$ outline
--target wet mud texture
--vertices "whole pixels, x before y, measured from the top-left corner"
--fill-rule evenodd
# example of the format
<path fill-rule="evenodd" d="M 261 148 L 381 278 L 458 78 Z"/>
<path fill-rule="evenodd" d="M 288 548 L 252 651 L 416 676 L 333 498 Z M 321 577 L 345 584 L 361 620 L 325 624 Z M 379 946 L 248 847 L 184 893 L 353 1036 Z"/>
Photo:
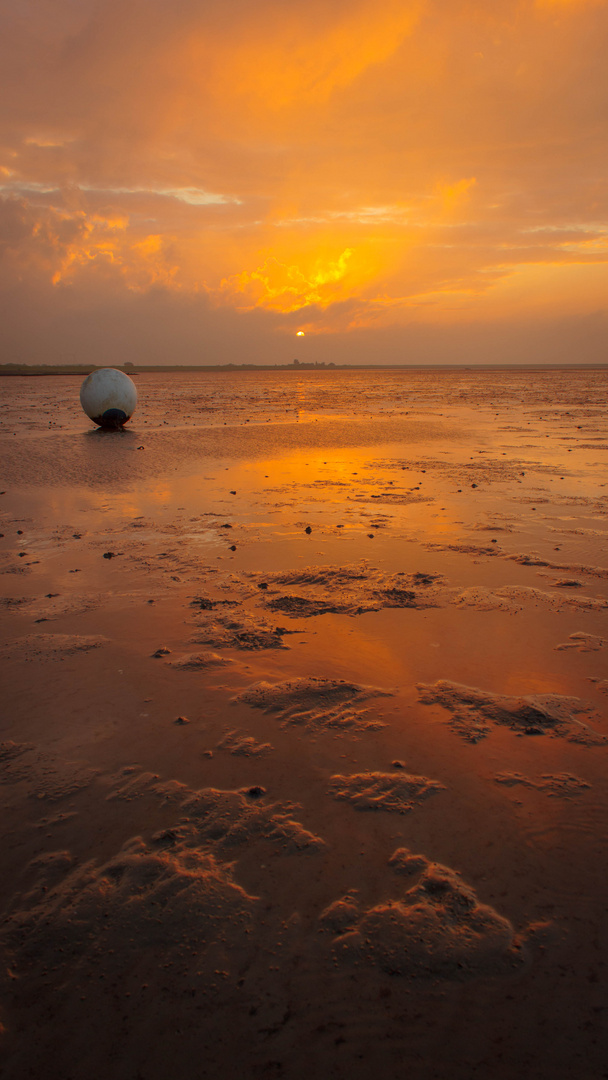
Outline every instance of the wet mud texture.
<path fill-rule="evenodd" d="M 78 406 L 79 379 L 4 379 L 0 431 L 4 469 L 0 497 L 0 654 L 5 674 L 0 732 L 0 1071 L 7 1080 L 224 1080 L 228 1077 L 357 1080 L 600 1080 L 608 1060 L 605 1008 L 608 702 L 608 380 L 602 371 L 228 372 L 138 376 L 139 410 L 121 433 L 93 431 Z"/>

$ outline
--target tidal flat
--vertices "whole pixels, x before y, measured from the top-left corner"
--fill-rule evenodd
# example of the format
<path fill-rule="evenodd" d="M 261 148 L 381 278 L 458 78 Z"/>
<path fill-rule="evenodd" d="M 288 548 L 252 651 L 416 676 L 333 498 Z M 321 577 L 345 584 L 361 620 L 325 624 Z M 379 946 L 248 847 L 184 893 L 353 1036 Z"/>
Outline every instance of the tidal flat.
<path fill-rule="evenodd" d="M 123 433 L 95 430 L 79 408 L 79 376 L 2 379 L 0 533 L 0 646 L 4 689 L 0 741 L 1 1051 L 5 1080 L 183 1080 L 240 1077 L 442 1080 L 595 1080 L 607 1074 L 605 868 L 608 863 L 608 372 L 553 369 L 540 371 L 252 371 L 137 374 L 138 408 Z"/>

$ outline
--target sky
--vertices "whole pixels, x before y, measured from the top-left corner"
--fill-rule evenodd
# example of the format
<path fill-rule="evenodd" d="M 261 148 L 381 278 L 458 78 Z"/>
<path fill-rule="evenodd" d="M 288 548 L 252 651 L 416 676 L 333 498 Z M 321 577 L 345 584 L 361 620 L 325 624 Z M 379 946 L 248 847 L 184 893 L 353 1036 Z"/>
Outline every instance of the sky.
<path fill-rule="evenodd" d="M 608 363 L 608 0 L 221 0 L 0 0 L 0 363 L 193 364 L 316 362 L 410 364 Z"/>

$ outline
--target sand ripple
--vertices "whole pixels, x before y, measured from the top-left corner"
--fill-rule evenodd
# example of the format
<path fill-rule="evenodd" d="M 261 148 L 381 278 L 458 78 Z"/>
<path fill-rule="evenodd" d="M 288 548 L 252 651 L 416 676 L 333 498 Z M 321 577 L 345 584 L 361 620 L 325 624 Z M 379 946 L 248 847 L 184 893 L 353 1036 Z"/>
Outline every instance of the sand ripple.
<path fill-rule="evenodd" d="M 608 640 L 599 636 L 582 631 L 578 631 L 569 635 L 568 641 L 555 646 L 556 651 L 575 650 L 582 652 L 597 651 L 608 645 Z"/>
<path fill-rule="evenodd" d="M 492 724 L 508 726 L 519 734 L 538 735 L 549 733 L 566 737 L 571 741 L 587 743 L 603 743 L 607 738 L 593 731 L 576 718 L 593 712 L 593 707 L 582 699 L 555 694 L 512 696 L 492 693 L 446 680 L 440 680 L 434 684 L 418 683 L 419 699 L 425 704 L 439 704 L 451 714 L 450 724 L 456 732 L 468 741 L 477 742 L 491 732 Z"/>
<path fill-rule="evenodd" d="M 357 707 L 368 699 L 390 696 L 392 692 L 376 687 L 337 680 L 314 678 L 299 678 L 272 684 L 264 681 L 253 685 L 234 699 L 277 715 L 283 726 L 299 725 L 313 731 L 331 728 L 359 730 L 372 730 L 385 726 L 380 720 L 369 716 L 368 710 Z"/>
<path fill-rule="evenodd" d="M 591 784 L 577 776 L 569 773 L 549 774 L 544 774 L 540 778 L 534 779 L 518 773 L 506 772 L 495 775 L 496 783 L 509 787 L 520 786 L 542 791 L 550 796 L 568 798 L 580 794 L 583 790 L 591 788 Z"/>
<path fill-rule="evenodd" d="M 288 649 L 283 639 L 290 632 L 279 626 L 272 627 L 266 620 L 244 613 L 239 613 L 239 617 L 202 612 L 196 619 L 200 628 L 191 639 L 192 643 L 210 645 L 216 648 L 230 647 L 248 651 L 267 649 Z"/>
<path fill-rule="evenodd" d="M 446 788 L 437 781 L 420 776 L 415 776 L 404 773 L 367 772 L 359 774 L 345 775 L 335 775 L 331 777 L 330 792 L 335 798 L 350 801 L 356 809 L 380 809 L 404 813 L 434 794 Z"/>

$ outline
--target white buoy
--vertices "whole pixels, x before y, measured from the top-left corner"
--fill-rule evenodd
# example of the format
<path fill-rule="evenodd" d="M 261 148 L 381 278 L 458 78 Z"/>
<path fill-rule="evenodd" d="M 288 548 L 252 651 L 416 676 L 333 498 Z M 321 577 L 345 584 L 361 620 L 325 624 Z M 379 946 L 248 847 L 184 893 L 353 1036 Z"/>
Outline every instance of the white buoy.
<path fill-rule="evenodd" d="M 137 392 L 134 382 L 123 372 L 117 369 L 107 368 L 95 370 L 85 379 L 80 389 L 80 402 L 85 413 L 94 423 L 103 428 L 120 429 L 131 417 L 137 404 Z"/>

